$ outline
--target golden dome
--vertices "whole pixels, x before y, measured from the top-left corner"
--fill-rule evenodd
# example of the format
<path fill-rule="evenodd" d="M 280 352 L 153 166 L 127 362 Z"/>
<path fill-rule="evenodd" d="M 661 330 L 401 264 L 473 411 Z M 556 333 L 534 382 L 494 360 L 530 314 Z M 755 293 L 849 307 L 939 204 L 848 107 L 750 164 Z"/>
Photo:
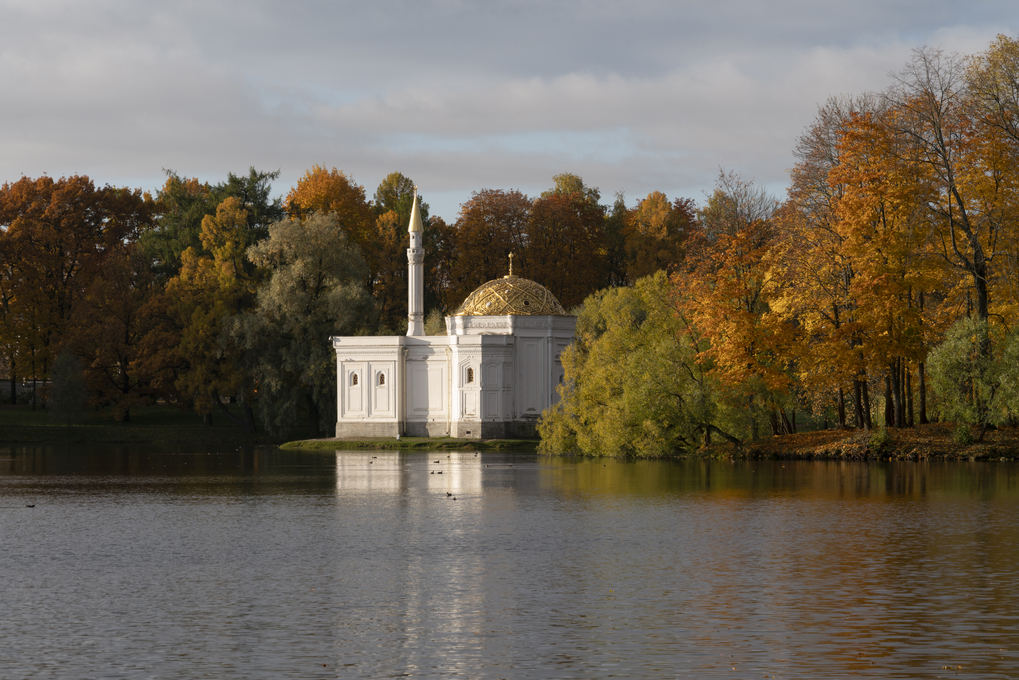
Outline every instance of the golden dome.
<path fill-rule="evenodd" d="M 536 282 L 512 275 L 499 279 L 491 280 L 478 288 L 468 296 L 454 316 L 546 315 L 569 316 L 550 291 Z"/>

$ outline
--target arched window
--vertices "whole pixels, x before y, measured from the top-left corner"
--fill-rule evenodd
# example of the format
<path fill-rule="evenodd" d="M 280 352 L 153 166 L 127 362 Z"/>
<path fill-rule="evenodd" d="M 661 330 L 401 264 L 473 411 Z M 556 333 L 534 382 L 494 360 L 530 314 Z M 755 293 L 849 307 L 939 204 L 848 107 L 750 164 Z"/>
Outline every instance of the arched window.
<path fill-rule="evenodd" d="M 474 381 L 474 369 L 472 368 L 468 368 L 467 371 L 466 382 L 469 383 L 473 383 Z"/>
<path fill-rule="evenodd" d="M 351 376 L 351 386 L 357 386 L 358 384 L 358 374 L 356 373 L 352 373 Z"/>
<path fill-rule="evenodd" d="M 378 384 L 379 386 L 383 386 L 386 384 L 385 375 L 384 373 L 380 372 L 378 376 Z"/>

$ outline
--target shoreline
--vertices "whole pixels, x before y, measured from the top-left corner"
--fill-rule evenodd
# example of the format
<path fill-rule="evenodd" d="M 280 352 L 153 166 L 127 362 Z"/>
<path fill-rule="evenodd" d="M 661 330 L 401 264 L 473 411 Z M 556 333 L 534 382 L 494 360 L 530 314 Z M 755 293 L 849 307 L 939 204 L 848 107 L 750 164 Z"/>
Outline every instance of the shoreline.
<path fill-rule="evenodd" d="M 1019 459 L 1019 427 L 1002 427 L 989 430 L 983 442 L 961 442 L 956 440 L 956 426 L 951 423 L 934 423 L 899 429 L 891 428 L 868 431 L 831 429 L 768 437 L 738 446 L 724 441 L 694 450 L 676 451 L 663 459 L 695 458 L 737 460 L 945 461 L 1006 461 Z M 433 450 L 521 451 L 535 452 L 541 441 L 536 439 L 467 439 L 414 437 L 390 438 L 337 438 L 297 439 L 282 443 L 270 439 L 263 433 L 246 433 L 235 425 L 199 425 L 184 418 L 146 417 L 143 423 L 117 423 L 105 422 L 59 426 L 32 423 L 26 412 L 16 425 L 11 417 L 0 423 L 0 444 L 159 444 L 262 445 L 297 451 L 376 450 L 424 451 Z M 612 456 L 632 460 L 636 457 Z M 974 428 L 971 439 L 978 434 Z"/>
<path fill-rule="evenodd" d="M 955 425 L 951 423 L 934 423 L 905 428 L 874 429 L 870 431 L 848 430 L 821 430 L 812 432 L 776 436 L 746 444 L 741 447 L 728 443 L 714 445 L 701 450 L 697 453 L 707 457 L 737 460 L 809 460 L 886 461 L 1005 461 L 1019 459 L 1019 428 L 1005 427 L 989 430 L 982 442 L 961 443 L 955 439 Z"/>
<path fill-rule="evenodd" d="M 290 450 L 418 450 L 477 450 L 484 451 L 507 450 L 517 450 L 536 451 L 539 440 L 429 438 L 403 437 L 399 439 L 391 438 L 333 438 L 298 440 L 290 441 L 280 445 L 279 448 Z"/>

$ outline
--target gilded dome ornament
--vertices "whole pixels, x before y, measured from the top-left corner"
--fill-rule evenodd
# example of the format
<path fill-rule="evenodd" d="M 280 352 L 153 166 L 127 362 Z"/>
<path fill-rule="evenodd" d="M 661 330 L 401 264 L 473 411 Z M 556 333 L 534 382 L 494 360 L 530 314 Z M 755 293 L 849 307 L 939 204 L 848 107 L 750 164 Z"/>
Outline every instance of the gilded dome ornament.
<path fill-rule="evenodd" d="M 470 294 L 453 316 L 551 315 L 558 316 L 569 316 L 556 298 L 546 288 L 535 282 L 512 274 L 512 253 L 510 259 L 510 273 L 502 278 L 488 281 Z"/>

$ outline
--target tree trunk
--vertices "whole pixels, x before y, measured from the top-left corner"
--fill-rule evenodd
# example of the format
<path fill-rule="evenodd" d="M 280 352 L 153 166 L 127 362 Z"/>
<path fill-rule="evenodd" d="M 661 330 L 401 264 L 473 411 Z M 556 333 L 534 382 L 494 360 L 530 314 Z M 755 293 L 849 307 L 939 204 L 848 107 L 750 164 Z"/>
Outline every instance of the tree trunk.
<path fill-rule="evenodd" d="M 838 387 L 838 425 L 839 429 L 845 429 L 846 427 L 845 395 L 843 387 Z"/>
<path fill-rule="evenodd" d="M 742 446 L 743 442 L 734 436 L 729 434 L 712 424 L 706 424 L 705 427 L 709 432 L 714 431 L 731 443 L 735 444 L 737 446 Z"/>
<path fill-rule="evenodd" d="M 926 410 L 926 395 L 925 372 L 925 362 L 918 362 L 918 369 L 919 413 L 919 424 L 926 424 L 929 422 Z"/>
<path fill-rule="evenodd" d="M 254 433 L 255 429 L 253 412 L 246 402 L 243 406 L 244 412 L 242 416 L 237 416 L 230 412 L 226 405 L 222 401 L 217 391 L 214 391 L 213 398 L 226 418 L 232 423 L 236 425 L 243 426 L 246 433 Z"/>
<path fill-rule="evenodd" d="M 895 373 L 894 377 L 895 397 L 895 417 L 896 427 L 901 428 L 906 427 L 906 401 L 905 397 L 906 393 L 905 386 L 905 362 L 902 357 L 898 357 L 895 362 Z"/>
<path fill-rule="evenodd" d="M 252 407 L 245 402 L 243 405 L 244 413 L 244 428 L 246 433 L 251 434 L 255 433 L 256 429 L 254 413 Z"/>
<path fill-rule="evenodd" d="M 897 358 L 893 363 L 891 367 L 892 390 L 893 400 L 893 420 L 895 428 L 900 428 L 904 427 L 904 419 L 905 410 L 903 400 L 904 389 L 903 388 L 901 373 L 901 358 Z"/>
<path fill-rule="evenodd" d="M 871 404 L 869 396 L 869 386 L 867 380 L 861 381 L 863 404 L 863 414 L 866 430 L 873 430 L 873 425 L 871 409 Z"/>
<path fill-rule="evenodd" d="M 885 398 L 884 415 L 884 427 L 894 427 L 894 405 L 892 393 L 892 383 L 891 379 L 892 367 L 890 366 L 884 377 L 884 384 L 885 388 L 884 393 Z"/>
<path fill-rule="evenodd" d="M 785 434 L 791 434 L 795 431 L 787 416 L 783 408 L 780 411 L 782 422 L 783 429 Z"/>
<path fill-rule="evenodd" d="M 907 427 L 914 428 L 914 399 L 911 376 L 911 372 L 907 368 L 905 375 L 906 403 L 907 405 Z"/>
<path fill-rule="evenodd" d="M 857 429 L 866 429 L 866 422 L 864 416 L 861 381 L 857 380 L 853 380 L 854 396 L 854 414 L 855 420 L 854 424 Z"/>

